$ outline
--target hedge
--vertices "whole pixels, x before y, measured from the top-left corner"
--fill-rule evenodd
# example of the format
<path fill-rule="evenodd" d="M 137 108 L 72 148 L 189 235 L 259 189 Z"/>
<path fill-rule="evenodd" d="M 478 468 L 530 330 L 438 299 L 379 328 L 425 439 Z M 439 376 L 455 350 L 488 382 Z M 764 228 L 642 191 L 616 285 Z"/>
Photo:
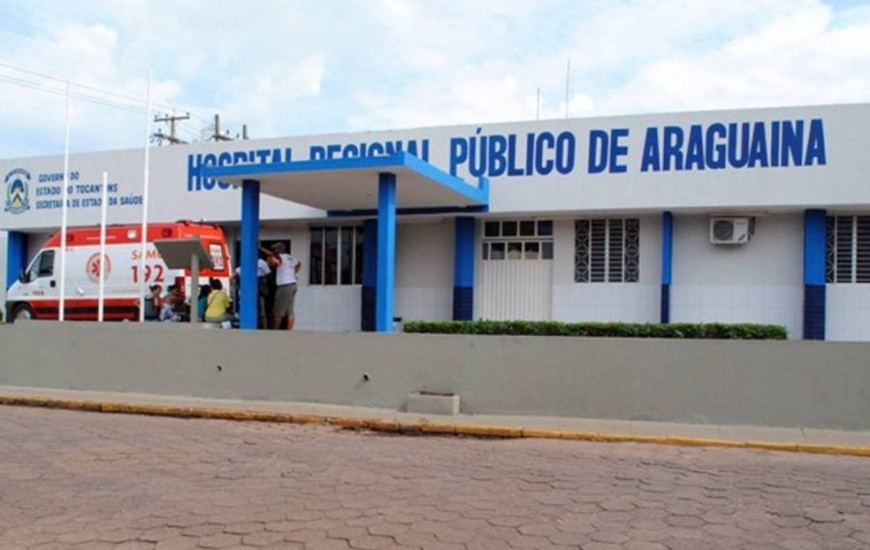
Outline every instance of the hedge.
<path fill-rule="evenodd" d="M 786 329 L 781 325 L 704 323 L 684 323 L 656 324 L 592 322 L 569 323 L 556 321 L 505 321 L 480 320 L 476 321 L 409 321 L 404 324 L 404 333 L 503 335 L 575 336 L 598 337 L 705 339 L 764 340 L 785 340 L 787 336 Z"/>

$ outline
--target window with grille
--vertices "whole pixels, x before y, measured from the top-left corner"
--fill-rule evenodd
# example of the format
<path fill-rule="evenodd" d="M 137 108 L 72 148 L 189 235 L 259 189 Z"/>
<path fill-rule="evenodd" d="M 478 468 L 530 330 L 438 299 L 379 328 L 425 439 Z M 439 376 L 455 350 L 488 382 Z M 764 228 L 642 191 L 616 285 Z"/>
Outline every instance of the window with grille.
<path fill-rule="evenodd" d="M 309 279 L 310 285 L 362 285 L 363 231 L 362 226 L 342 226 L 340 227 L 312 227 L 310 235 Z"/>
<path fill-rule="evenodd" d="M 618 219 L 591 219 L 575 220 L 575 282 L 587 283 L 591 282 L 632 283 L 639 281 L 639 219 L 634 218 Z"/>
<path fill-rule="evenodd" d="M 484 235 L 482 241 L 482 260 L 553 260 L 553 222 L 549 220 L 507 220 L 505 221 L 486 221 L 484 227 Z"/>
<path fill-rule="evenodd" d="M 870 216 L 829 216 L 826 220 L 827 224 L 826 235 L 827 242 L 826 251 L 826 283 L 870 283 Z"/>

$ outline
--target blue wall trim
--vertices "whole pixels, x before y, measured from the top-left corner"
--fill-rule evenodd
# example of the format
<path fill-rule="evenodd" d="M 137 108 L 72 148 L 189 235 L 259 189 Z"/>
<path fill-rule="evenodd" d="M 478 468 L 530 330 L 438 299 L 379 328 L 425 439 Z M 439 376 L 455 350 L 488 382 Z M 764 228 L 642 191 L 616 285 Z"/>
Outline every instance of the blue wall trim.
<path fill-rule="evenodd" d="M 454 285 L 464 287 L 473 287 L 474 283 L 475 243 L 475 219 L 471 217 L 457 217 L 455 220 L 455 254 L 454 277 Z"/>
<path fill-rule="evenodd" d="M 363 276 L 361 293 L 361 331 L 371 332 L 375 330 L 376 289 L 377 257 L 378 222 L 374 219 L 363 221 Z"/>
<path fill-rule="evenodd" d="M 811 209 L 804 211 L 804 284 L 826 284 L 825 270 L 826 250 L 826 211 L 821 209 Z"/>
<path fill-rule="evenodd" d="M 471 217 L 456 217 L 455 222 L 455 242 L 453 320 L 473 320 L 473 298 L 475 254 L 475 234 L 476 220 Z"/>
<path fill-rule="evenodd" d="M 826 299 L 826 277 L 825 273 L 826 255 L 826 211 L 822 209 L 807 209 L 804 214 L 804 301 L 803 338 L 814 340 L 825 340 Z"/>
<path fill-rule="evenodd" d="M 805 285 L 804 290 L 804 313 L 803 338 L 809 340 L 825 340 L 826 285 Z"/>
<path fill-rule="evenodd" d="M 474 291 L 474 287 L 463 287 L 455 286 L 453 290 L 453 320 L 460 321 L 469 321 L 473 320 L 473 313 Z"/>
<path fill-rule="evenodd" d="M 462 213 L 485 213 L 489 211 L 487 204 L 478 206 L 456 207 L 427 207 L 397 208 L 397 215 L 445 214 Z M 378 211 L 374 209 L 358 209 L 354 210 L 331 210 L 327 211 L 327 217 L 361 217 L 376 216 Z"/>
<path fill-rule="evenodd" d="M 668 211 L 662 213 L 662 268 L 661 283 L 668 285 L 672 284 L 673 239 L 673 214 Z"/>
<path fill-rule="evenodd" d="M 666 324 L 670 322 L 670 285 L 662 283 L 660 291 L 660 323 Z"/>
<path fill-rule="evenodd" d="M 240 328 L 252 330 L 257 329 L 258 323 L 258 285 L 246 283 L 257 281 L 257 263 L 259 240 L 259 221 L 260 185 L 258 181 L 252 180 L 244 180 L 242 187 L 241 224 L 241 249 L 240 278 L 243 283 L 240 289 Z"/>
<path fill-rule="evenodd" d="M 673 241 L 673 214 L 668 211 L 662 213 L 662 232 L 661 285 L 660 318 L 661 323 L 670 323 L 670 287 L 672 283 Z"/>
<path fill-rule="evenodd" d="M 394 302 L 395 262 L 396 230 L 396 175 L 383 171 L 379 176 L 378 207 L 378 231 L 376 287 L 376 308 L 375 327 L 377 332 L 393 332 Z"/>
<path fill-rule="evenodd" d="M 27 267 L 27 256 L 28 234 L 14 231 L 8 231 L 7 248 L 6 289 L 8 289 L 17 279 L 21 271 Z"/>

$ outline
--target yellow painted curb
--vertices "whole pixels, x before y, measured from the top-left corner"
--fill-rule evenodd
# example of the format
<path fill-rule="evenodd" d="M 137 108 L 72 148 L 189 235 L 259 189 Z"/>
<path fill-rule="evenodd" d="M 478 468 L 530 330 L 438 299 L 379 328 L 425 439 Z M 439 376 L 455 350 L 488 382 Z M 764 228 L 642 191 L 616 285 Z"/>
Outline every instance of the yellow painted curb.
<path fill-rule="evenodd" d="M 582 432 L 566 430 L 567 431 L 560 431 L 560 438 L 562 439 L 584 441 L 600 441 L 598 433 L 588 432 Z"/>
<path fill-rule="evenodd" d="M 351 418 L 347 418 L 339 417 L 337 418 L 332 418 L 328 419 L 328 423 L 337 426 L 344 428 L 351 429 L 365 429 L 369 423 L 365 419 Z"/>
<path fill-rule="evenodd" d="M 529 438 L 536 438 L 557 439 L 562 438 L 562 432 L 556 430 L 538 429 L 532 429 L 522 428 L 522 437 Z"/>
<path fill-rule="evenodd" d="M 456 429 L 454 425 L 446 424 L 423 424 L 420 430 L 424 433 L 430 434 L 455 435 Z"/>
<path fill-rule="evenodd" d="M 748 441 L 744 444 L 746 448 L 765 450 L 782 451 L 787 451 L 794 452 L 798 450 L 797 444 L 789 443 L 755 441 L 754 441 Z"/>
<path fill-rule="evenodd" d="M 796 451 L 817 454 L 846 455 L 860 456 L 865 457 L 870 457 L 870 448 L 842 446 L 824 445 L 798 444 Z"/>
<path fill-rule="evenodd" d="M 293 414 L 291 422 L 296 423 L 324 423 L 327 418 L 320 416 L 316 415 L 304 414 Z"/>
<path fill-rule="evenodd" d="M 514 427 L 457 424 L 454 429 L 457 435 L 468 435 L 490 437 L 513 438 L 518 438 L 522 437 L 522 429 Z"/>
<path fill-rule="evenodd" d="M 870 447 L 826 445 L 754 441 L 741 441 L 679 436 L 658 436 L 603 433 L 462 424 L 431 424 L 425 421 L 400 422 L 387 419 L 368 419 L 344 417 L 326 417 L 317 415 L 247 410 L 150 404 L 140 404 L 52 398 L 41 396 L 0 395 L 0 405 L 27 406 L 116 413 L 244 421 L 278 422 L 303 424 L 308 423 L 325 423 L 341 427 L 398 433 L 450 434 L 500 438 L 545 438 L 600 442 L 626 442 L 691 446 L 725 447 L 835 455 L 870 457 Z"/>
<path fill-rule="evenodd" d="M 403 433 L 418 433 L 422 432 L 422 428 L 425 423 L 421 421 L 410 421 L 408 422 L 399 422 L 397 431 Z"/>
<path fill-rule="evenodd" d="M 745 442 L 695 437 L 681 436 L 664 436 L 664 443 L 669 444 L 683 446 L 727 447 L 741 448 L 746 446 Z"/>
<path fill-rule="evenodd" d="M 399 432 L 399 426 L 398 422 L 391 420 L 370 420 L 368 428 L 375 431 L 394 432 Z"/>

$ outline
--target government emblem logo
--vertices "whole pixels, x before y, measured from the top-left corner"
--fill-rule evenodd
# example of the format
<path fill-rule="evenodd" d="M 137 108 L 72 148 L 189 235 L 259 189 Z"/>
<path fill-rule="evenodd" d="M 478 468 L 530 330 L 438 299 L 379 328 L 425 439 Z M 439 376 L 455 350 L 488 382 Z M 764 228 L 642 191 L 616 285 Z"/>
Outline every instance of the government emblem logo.
<path fill-rule="evenodd" d="M 31 174 L 26 170 L 18 168 L 9 172 L 5 177 L 6 193 L 5 211 L 14 214 L 20 214 L 30 209 L 29 192 Z"/>

